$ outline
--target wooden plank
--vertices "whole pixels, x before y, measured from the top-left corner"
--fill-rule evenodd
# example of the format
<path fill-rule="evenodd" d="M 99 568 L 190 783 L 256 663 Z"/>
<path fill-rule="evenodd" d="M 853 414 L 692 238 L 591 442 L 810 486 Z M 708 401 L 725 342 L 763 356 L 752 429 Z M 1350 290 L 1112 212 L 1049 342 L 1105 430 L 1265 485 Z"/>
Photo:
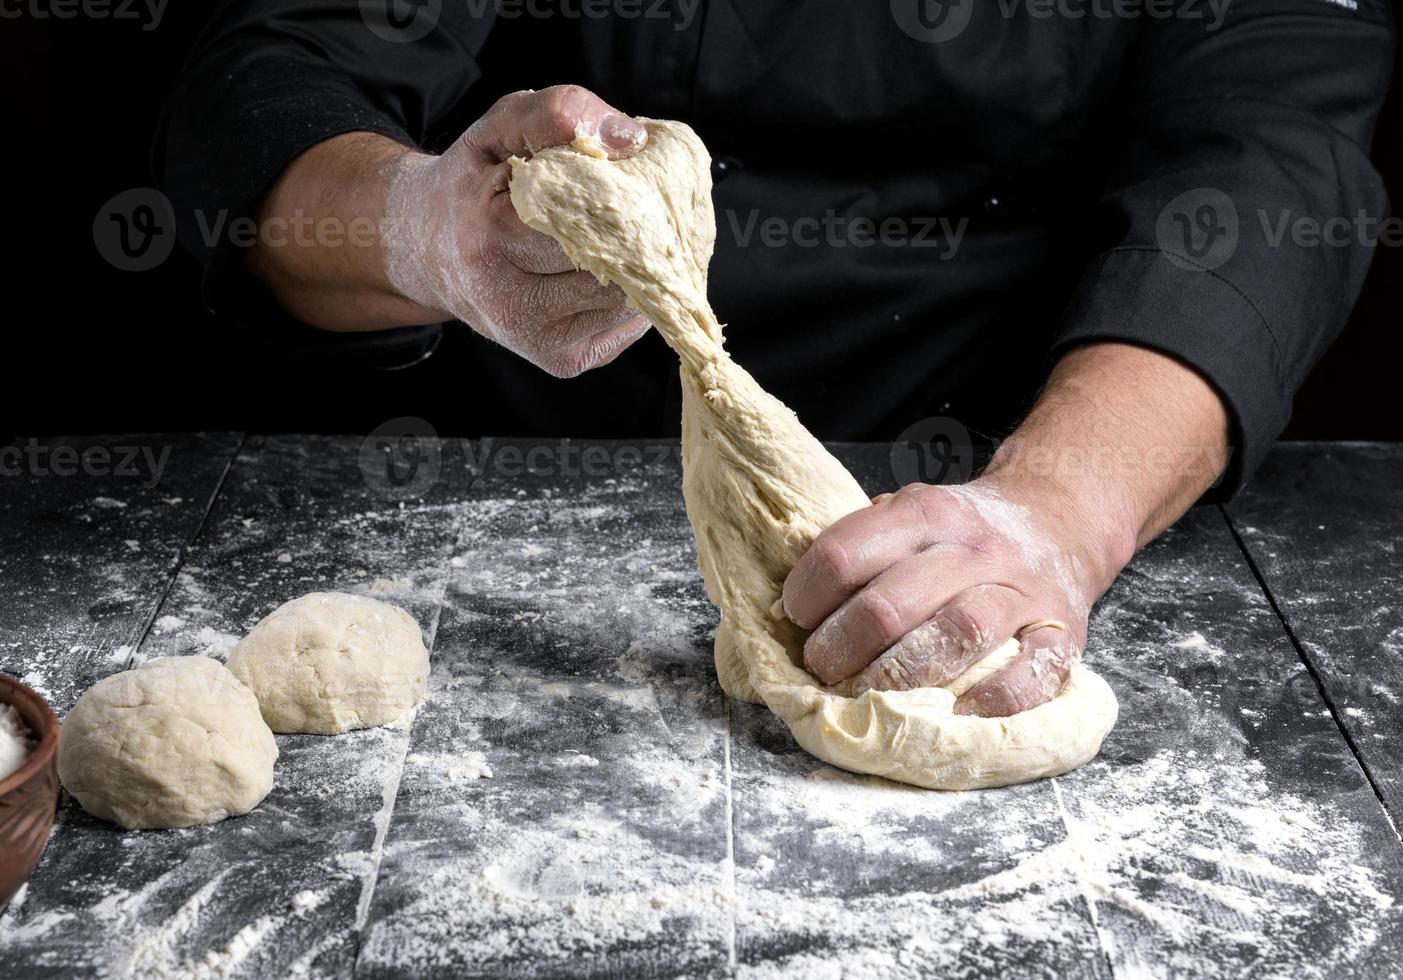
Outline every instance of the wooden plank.
<path fill-rule="evenodd" d="M 238 434 L 101 436 L 57 439 L 18 438 L 0 454 L 0 592 L 0 671 L 19 678 L 45 696 L 62 716 L 91 682 L 124 664 L 145 630 L 177 568 L 182 553 L 199 528 L 240 441 Z"/>
<path fill-rule="evenodd" d="M 164 832 L 121 833 L 68 805 L 61 828 L 0 942 L 0 975 L 36 977 L 102 972 L 115 976 L 348 976 L 353 962 L 362 897 L 368 893 L 407 743 L 408 724 L 333 737 L 281 736 L 274 791 L 252 814 L 206 827 Z M 449 472 L 423 499 L 403 502 L 386 498 L 360 476 L 357 438 L 250 438 L 134 661 L 160 655 L 221 654 L 260 617 L 286 599 L 309 591 L 341 589 L 381 596 L 408 608 L 432 642 L 455 527 L 452 495 L 466 482 Z"/>
<path fill-rule="evenodd" d="M 1116 972 L 1168 976 L 1377 977 L 1382 963 L 1396 962 L 1403 943 L 1403 852 L 1381 808 L 1318 696 L 1298 688 L 1303 667 L 1217 508 L 1200 508 L 1138 556 L 1095 611 L 1090 657 L 1117 690 L 1122 717 L 1097 761 L 1058 780 L 1072 846 L 1049 862 L 1070 867 L 1091 899 Z"/>
<path fill-rule="evenodd" d="M 722 705 L 709 664 L 714 613 L 702 594 L 678 491 L 675 455 L 637 462 L 606 445 L 603 472 L 547 446 L 533 475 L 499 457 L 471 490 L 461 470 L 403 509 L 366 491 L 345 441 L 275 441 L 246 451 L 139 654 L 218 652 L 276 601 L 311 588 L 376 588 L 410 607 L 432 636 L 439 599 L 448 590 L 434 653 L 433 693 L 412 728 L 329 739 L 285 739 L 275 794 L 253 815 L 203 830 L 122 836 L 70 810 L 63 830 L 81 841 L 48 857 L 30 897 L 0 928 L 0 975 L 65 975 L 103 961 L 126 973 L 347 976 L 354 962 L 360 975 L 645 975 L 772 974 L 1369 976 L 1387 972 L 1400 956 L 1401 846 L 1369 787 L 1217 511 L 1198 510 L 1138 558 L 1095 613 L 1090 656 L 1121 697 L 1122 719 L 1098 761 L 1057 781 L 969 794 L 933 794 L 841 773 L 810 759 L 762 708 Z M 869 490 L 891 488 L 884 446 L 842 451 Z"/>
<path fill-rule="evenodd" d="M 1227 509 L 1242 544 L 1252 559 L 1314 674 L 1295 679 L 1303 694 L 1313 693 L 1318 679 L 1337 721 L 1349 734 L 1358 755 L 1398 825 L 1403 825 L 1403 726 L 1403 557 L 1403 444 L 1282 444 L 1272 453 L 1244 492 Z"/>
<path fill-rule="evenodd" d="M 356 971 L 357 977 L 482 976 L 636 977 L 716 974 L 728 963 L 731 931 L 722 705 L 707 648 L 716 617 L 702 591 L 681 500 L 676 448 L 604 444 L 569 462 L 578 446 L 545 446 L 532 472 L 517 475 L 513 444 L 500 444 L 466 507 L 450 592 L 434 656 L 433 693 L 417 721 Z"/>

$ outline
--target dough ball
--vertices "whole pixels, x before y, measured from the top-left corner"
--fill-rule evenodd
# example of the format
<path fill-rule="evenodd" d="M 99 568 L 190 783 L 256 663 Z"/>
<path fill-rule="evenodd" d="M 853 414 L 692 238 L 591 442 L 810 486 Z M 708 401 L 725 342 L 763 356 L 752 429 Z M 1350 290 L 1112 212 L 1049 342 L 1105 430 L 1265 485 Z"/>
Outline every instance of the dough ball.
<path fill-rule="evenodd" d="M 200 655 L 153 659 L 139 668 L 104 678 L 84 693 L 62 724 L 57 768 L 63 784 L 87 812 L 130 829 L 177 828 L 214 822 L 252 810 L 270 792 L 278 747 L 252 693 L 218 662 Z"/>
<path fill-rule="evenodd" d="M 264 718 L 274 731 L 332 734 L 394 722 L 424 697 L 430 661 L 417 622 L 402 608 L 367 597 L 342 593 L 312 593 L 286 603 L 265 618 L 231 651 L 227 667 L 255 693 Z"/>

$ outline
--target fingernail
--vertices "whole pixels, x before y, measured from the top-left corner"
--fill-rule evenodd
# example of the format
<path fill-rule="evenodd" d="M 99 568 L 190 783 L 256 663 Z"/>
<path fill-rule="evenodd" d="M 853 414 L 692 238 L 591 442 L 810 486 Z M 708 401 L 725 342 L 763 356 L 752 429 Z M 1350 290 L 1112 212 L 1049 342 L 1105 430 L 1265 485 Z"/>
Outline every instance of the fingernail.
<path fill-rule="evenodd" d="M 642 147 L 647 137 L 646 129 L 630 117 L 618 114 L 608 114 L 600 120 L 598 131 L 601 142 L 612 149 L 619 150 L 636 150 Z"/>

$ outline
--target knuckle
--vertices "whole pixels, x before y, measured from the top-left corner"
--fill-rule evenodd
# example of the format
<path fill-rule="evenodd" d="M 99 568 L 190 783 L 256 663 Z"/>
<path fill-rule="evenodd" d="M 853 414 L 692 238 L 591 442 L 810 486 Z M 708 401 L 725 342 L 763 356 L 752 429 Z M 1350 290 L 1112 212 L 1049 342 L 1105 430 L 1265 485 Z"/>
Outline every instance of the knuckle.
<path fill-rule="evenodd" d="M 898 492 L 898 496 L 909 509 L 914 518 L 926 524 L 937 524 L 945 515 L 949 508 L 949 495 L 940 488 L 918 483 L 908 485 Z"/>
<path fill-rule="evenodd" d="M 971 602 L 960 602 L 947 607 L 943 616 L 946 632 L 958 641 L 964 649 L 977 649 L 986 646 L 991 642 L 994 622 L 994 617 L 985 606 Z"/>
<path fill-rule="evenodd" d="M 854 600 L 854 615 L 870 628 L 875 635 L 883 639 L 893 639 L 901 636 L 903 621 L 901 611 L 888 596 L 874 589 L 867 589 Z"/>
<path fill-rule="evenodd" d="M 827 580 L 838 587 L 851 587 L 852 583 L 853 566 L 851 560 L 843 544 L 833 536 L 822 535 L 811 546 L 810 553 L 816 577 L 821 580 Z"/>
<path fill-rule="evenodd" d="M 878 690 L 894 691 L 907 690 L 921 685 L 919 672 L 901 656 L 885 656 L 873 665 L 867 673 L 867 680 L 871 687 Z"/>
<path fill-rule="evenodd" d="M 565 84 L 552 87 L 543 92 L 543 108 L 548 118 L 557 123 L 569 123 L 572 127 L 578 119 L 590 94 L 587 90 L 577 85 Z"/>

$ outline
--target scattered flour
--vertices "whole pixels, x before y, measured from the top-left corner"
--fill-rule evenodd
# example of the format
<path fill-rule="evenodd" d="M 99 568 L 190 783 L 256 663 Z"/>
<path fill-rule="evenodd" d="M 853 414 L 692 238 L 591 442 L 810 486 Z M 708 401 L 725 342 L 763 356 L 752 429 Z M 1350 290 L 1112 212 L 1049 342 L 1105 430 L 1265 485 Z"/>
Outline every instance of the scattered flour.
<path fill-rule="evenodd" d="M 34 746 L 31 733 L 14 707 L 8 704 L 0 704 L 0 781 L 16 772 L 23 764 Z"/>

